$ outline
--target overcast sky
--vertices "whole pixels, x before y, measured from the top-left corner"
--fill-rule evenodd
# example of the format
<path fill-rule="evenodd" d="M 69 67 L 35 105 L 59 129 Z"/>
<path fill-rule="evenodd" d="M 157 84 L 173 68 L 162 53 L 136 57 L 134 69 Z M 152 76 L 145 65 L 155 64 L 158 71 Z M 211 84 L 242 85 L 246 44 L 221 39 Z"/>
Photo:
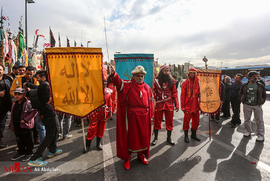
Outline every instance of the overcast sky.
<path fill-rule="evenodd" d="M 210 66 L 220 67 L 222 62 L 222 67 L 234 67 L 238 65 L 265 63 L 270 63 L 270 0 L 264 0 L 149 0 L 34 0 L 36 4 L 28 4 L 28 46 L 32 46 L 35 30 L 40 29 L 39 34 L 46 35 L 46 40 L 41 38 L 38 46 L 41 50 L 44 43 L 49 43 L 49 26 L 50 26 L 57 41 L 56 44 L 58 47 L 58 32 L 60 32 L 62 46 L 66 46 L 66 35 L 70 40 L 71 47 L 76 39 L 77 45 L 80 45 L 82 36 L 82 44 L 87 47 L 87 41 L 92 41 L 88 46 L 95 47 L 102 47 L 104 57 L 104 61 L 108 61 L 104 29 L 104 16 L 106 21 L 109 54 L 109 58 L 113 59 L 115 52 L 128 53 L 152 53 L 158 59 L 160 64 L 168 63 L 183 64 L 189 61 L 196 66 L 201 66 L 205 64 L 201 59 L 205 56 L 208 58 Z M 18 32 L 20 16 L 23 15 L 23 30 L 25 23 L 25 1 L 21 0 L 1 0 L 0 4 L 3 8 L 3 16 L 9 17 L 12 32 Z M 8 21 L 5 21 L 4 25 L 6 30 Z"/>

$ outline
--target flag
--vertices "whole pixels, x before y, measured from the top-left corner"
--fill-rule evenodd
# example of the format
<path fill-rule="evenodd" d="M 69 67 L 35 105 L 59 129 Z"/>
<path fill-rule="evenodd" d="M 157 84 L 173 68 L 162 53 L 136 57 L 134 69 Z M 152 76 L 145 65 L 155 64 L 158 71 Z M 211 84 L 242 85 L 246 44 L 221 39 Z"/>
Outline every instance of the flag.
<path fill-rule="evenodd" d="M 70 45 L 68 37 L 67 38 L 67 47 L 70 47 Z"/>
<path fill-rule="evenodd" d="M 135 67 L 139 65 L 143 66 L 147 74 L 145 75 L 144 82 L 152 88 L 153 81 L 154 63 L 154 54 L 142 54 L 137 53 L 139 54 L 114 54 L 115 65 L 116 67 L 116 71 L 122 80 L 130 80 L 132 76 L 131 72 Z"/>
<path fill-rule="evenodd" d="M 199 79 L 200 93 L 200 108 L 203 113 L 215 114 L 219 112 L 221 104 L 220 102 L 220 98 L 221 86 L 220 87 L 221 81 L 221 72 L 220 70 L 202 69 L 198 69 L 197 71 L 197 75 Z"/>
<path fill-rule="evenodd" d="M 74 47 L 78 46 L 77 45 L 75 39 L 74 42 Z"/>
<path fill-rule="evenodd" d="M 59 113 L 65 113 L 76 116 L 81 118 L 85 117 L 90 114 L 90 113 L 104 104 L 103 80 L 102 69 L 102 48 L 90 48 L 86 50 L 83 48 L 73 48 L 75 47 L 66 48 L 62 48 L 46 48 L 46 60 L 48 67 L 49 79 L 53 101 L 54 110 Z"/>
<path fill-rule="evenodd" d="M 18 45 L 18 59 L 20 59 L 21 58 L 23 54 L 23 50 L 25 46 L 24 43 L 24 38 L 22 33 L 20 30 L 18 37 L 18 41 L 19 39 L 18 43 L 19 47 Z"/>
<path fill-rule="evenodd" d="M 37 35 L 37 33 L 39 30 L 38 28 L 35 32 L 35 35 Z"/>
<path fill-rule="evenodd" d="M 60 34 L 59 32 L 58 36 L 59 36 L 58 40 L 59 38 L 59 47 L 61 47 Z"/>
<path fill-rule="evenodd" d="M 51 47 L 55 47 L 56 42 L 52 32 L 50 28 L 50 41 Z"/>

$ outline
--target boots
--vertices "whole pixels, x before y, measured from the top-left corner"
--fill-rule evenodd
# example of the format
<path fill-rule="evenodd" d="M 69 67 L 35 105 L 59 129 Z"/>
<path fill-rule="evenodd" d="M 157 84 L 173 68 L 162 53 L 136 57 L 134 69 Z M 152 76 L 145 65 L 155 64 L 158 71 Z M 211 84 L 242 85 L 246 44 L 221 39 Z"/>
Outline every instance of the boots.
<path fill-rule="evenodd" d="M 171 144 L 171 145 L 175 145 L 174 141 L 171 140 L 171 135 L 172 131 L 170 130 L 168 130 L 167 133 L 167 142 Z"/>
<path fill-rule="evenodd" d="M 97 137 L 97 141 L 96 145 L 97 149 L 102 150 L 103 149 L 101 143 L 101 138 Z"/>
<path fill-rule="evenodd" d="M 192 133 L 191 138 L 197 141 L 202 141 L 197 137 L 196 132 L 196 131 L 192 129 L 191 130 Z"/>
<path fill-rule="evenodd" d="M 154 132 L 154 137 L 155 135 L 153 142 L 152 140 L 152 145 L 156 145 L 158 137 L 158 129 L 155 129 Z"/>
<path fill-rule="evenodd" d="M 90 147 L 91 143 L 92 140 L 90 140 L 86 139 L 86 149 L 87 150 L 83 149 L 83 153 L 86 153 L 90 151 Z"/>
<path fill-rule="evenodd" d="M 130 170 L 130 165 L 131 167 L 130 162 L 131 152 L 127 153 L 129 154 L 128 159 L 129 160 L 125 160 L 124 164 L 124 168 L 128 170 L 129 168 Z"/>
<path fill-rule="evenodd" d="M 184 140 L 187 144 L 188 143 L 190 142 L 189 139 L 188 134 L 188 130 L 184 130 L 185 135 Z"/>

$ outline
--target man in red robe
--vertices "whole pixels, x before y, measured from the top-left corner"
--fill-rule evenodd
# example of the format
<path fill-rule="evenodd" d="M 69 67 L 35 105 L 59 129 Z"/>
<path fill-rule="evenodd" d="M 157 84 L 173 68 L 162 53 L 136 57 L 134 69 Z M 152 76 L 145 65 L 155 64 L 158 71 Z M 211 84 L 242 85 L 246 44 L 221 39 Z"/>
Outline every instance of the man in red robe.
<path fill-rule="evenodd" d="M 192 123 L 191 130 L 192 133 L 191 138 L 199 141 L 201 140 L 197 137 L 196 132 L 198 128 L 200 119 L 199 116 L 199 109 L 200 111 L 199 102 L 199 98 L 200 92 L 198 80 L 197 73 L 195 68 L 191 68 L 188 74 L 188 78 L 183 82 L 181 92 L 181 109 L 184 113 L 184 116 L 183 129 L 185 133 L 185 139 L 184 137 L 185 142 L 189 143 L 188 133 L 190 120 L 192 119 Z"/>
<path fill-rule="evenodd" d="M 154 95 L 156 102 L 154 116 L 155 114 L 154 131 L 155 136 L 152 145 L 156 145 L 158 137 L 158 132 L 161 128 L 161 124 L 163 117 L 164 113 L 165 115 L 165 121 L 167 133 L 167 142 L 171 144 L 171 145 L 175 145 L 174 141 L 171 140 L 171 135 L 173 128 L 173 122 L 174 110 L 179 111 L 179 104 L 177 91 L 176 86 L 176 82 L 173 78 L 170 73 L 170 67 L 167 65 L 163 65 L 162 67 L 161 65 L 157 78 L 155 79 L 154 86 Z"/>
<path fill-rule="evenodd" d="M 106 87 L 107 85 L 107 81 L 105 78 L 104 82 L 105 90 L 104 88 L 104 93 L 105 105 L 92 112 L 88 117 L 89 119 L 89 125 L 88 132 L 86 138 L 86 151 L 84 148 L 83 153 L 86 153 L 90 151 L 90 147 L 92 139 L 96 136 L 97 137 L 97 141 L 96 146 L 99 150 L 102 150 L 101 139 L 103 137 L 105 129 L 107 119 L 111 117 L 112 113 L 112 105 L 111 94 L 112 90 Z"/>
<path fill-rule="evenodd" d="M 117 127 L 116 125 L 117 132 L 116 136 L 117 150 L 117 156 L 125 161 L 123 166 L 127 169 L 131 168 L 130 167 L 130 159 L 131 153 L 138 153 L 138 159 L 142 161 L 144 164 L 148 164 L 147 158 L 149 157 L 149 153 L 151 133 L 151 121 L 153 114 L 153 97 L 151 89 L 148 85 L 144 83 L 143 79 L 146 72 L 142 66 L 138 66 L 131 72 L 133 76 L 131 80 L 129 81 L 122 80 L 119 76 L 115 71 L 114 67 L 110 66 L 112 75 L 110 77 L 116 87 L 118 92 L 117 117 Z"/>

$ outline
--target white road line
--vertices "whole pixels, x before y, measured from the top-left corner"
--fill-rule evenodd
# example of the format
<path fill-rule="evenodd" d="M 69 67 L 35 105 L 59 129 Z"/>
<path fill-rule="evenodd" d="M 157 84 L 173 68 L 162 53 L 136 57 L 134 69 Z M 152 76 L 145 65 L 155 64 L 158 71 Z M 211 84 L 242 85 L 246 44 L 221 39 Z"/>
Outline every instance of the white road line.
<path fill-rule="evenodd" d="M 117 178 L 114 163 L 112 151 L 110 140 L 108 128 L 106 128 L 104 133 L 103 140 L 103 144 L 104 142 L 103 148 L 104 172 L 104 180 L 107 181 L 117 181 Z"/>

